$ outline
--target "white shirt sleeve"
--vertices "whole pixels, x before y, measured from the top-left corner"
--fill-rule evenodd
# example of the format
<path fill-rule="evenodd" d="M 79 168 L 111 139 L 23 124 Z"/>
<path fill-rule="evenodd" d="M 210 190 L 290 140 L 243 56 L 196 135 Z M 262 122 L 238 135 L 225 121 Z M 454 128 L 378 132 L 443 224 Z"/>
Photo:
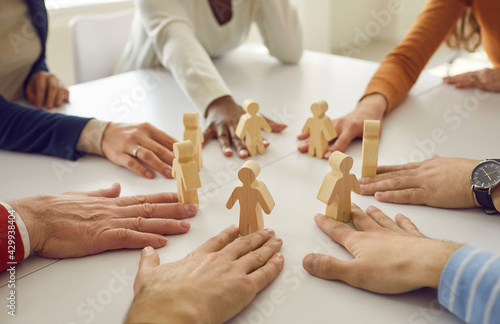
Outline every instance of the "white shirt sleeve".
<path fill-rule="evenodd" d="M 263 38 L 265 44 L 271 55 L 283 62 L 295 64 L 299 62 L 303 52 L 302 31 L 296 8 L 290 4 L 290 0 L 263 0 L 256 14 L 255 21 Z"/>
<path fill-rule="evenodd" d="M 164 67 L 170 70 L 180 87 L 204 115 L 207 107 L 212 101 L 223 96 L 231 95 L 230 91 L 214 65 L 210 57 L 197 39 L 195 33 L 194 28 L 189 20 L 184 7 L 176 1 L 152 0 L 141 0 L 136 3 L 143 25 L 149 38 L 152 42 L 157 56 Z"/>

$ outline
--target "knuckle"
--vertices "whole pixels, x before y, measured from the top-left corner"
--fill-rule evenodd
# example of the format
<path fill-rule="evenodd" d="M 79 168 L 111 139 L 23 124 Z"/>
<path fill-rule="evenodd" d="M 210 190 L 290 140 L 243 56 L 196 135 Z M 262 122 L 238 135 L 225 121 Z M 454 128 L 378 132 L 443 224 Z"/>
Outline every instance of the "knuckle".
<path fill-rule="evenodd" d="M 400 186 L 401 184 L 401 178 L 399 177 L 395 177 L 391 179 L 390 178 L 389 183 L 392 188 L 396 188 Z"/>
<path fill-rule="evenodd" d="M 264 264 L 267 260 L 259 253 L 255 251 L 252 251 L 248 254 L 250 255 L 260 264 Z"/>
<path fill-rule="evenodd" d="M 152 215 L 155 211 L 156 209 L 156 205 L 149 203 L 144 203 L 140 206 L 142 206 L 142 208 L 144 215 L 148 216 Z"/>
<path fill-rule="evenodd" d="M 144 222 L 146 220 L 142 217 L 138 217 L 134 219 L 133 225 L 135 229 L 135 230 L 140 231 L 142 232 L 144 228 Z"/>
<path fill-rule="evenodd" d="M 117 239 L 122 242 L 126 242 L 130 240 L 131 236 L 131 231 L 127 229 L 121 228 L 122 229 L 118 229 L 116 233 Z"/>
<path fill-rule="evenodd" d="M 125 167 L 129 169 L 134 169 L 136 165 L 135 161 L 131 159 L 127 160 L 125 163 Z"/>
<path fill-rule="evenodd" d="M 143 204 L 143 208 L 144 206 L 145 205 L 147 200 L 145 195 L 136 195 L 132 197 L 134 204 Z"/>

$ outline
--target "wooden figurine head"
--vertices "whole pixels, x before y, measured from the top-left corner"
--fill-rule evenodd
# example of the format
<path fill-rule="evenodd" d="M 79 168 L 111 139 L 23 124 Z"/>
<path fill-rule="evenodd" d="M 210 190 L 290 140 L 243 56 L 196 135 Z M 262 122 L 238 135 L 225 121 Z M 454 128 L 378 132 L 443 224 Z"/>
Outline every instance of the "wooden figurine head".
<path fill-rule="evenodd" d="M 243 109 L 249 114 L 253 116 L 254 116 L 258 113 L 259 109 L 259 105 L 253 100 L 251 99 L 246 99 L 243 104 Z"/>
<path fill-rule="evenodd" d="M 189 140 L 181 142 L 178 142 L 173 145 L 175 158 L 177 159 L 179 163 L 189 162 L 189 161 L 193 159 L 194 149 L 192 142 Z"/>
<path fill-rule="evenodd" d="M 324 117 L 326 112 L 328 109 L 328 105 L 326 101 L 322 100 L 312 104 L 311 108 L 311 112 L 312 112 L 314 117 L 320 118 Z"/>
<path fill-rule="evenodd" d="M 194 112 L 188 112 L 183 114 L 183 121 L 185 128 L 197 128 L 199 125 L 199 114 Z"/>
<path fill-rule="evenodd" d="M 353 158 L 339 151 L 335 151 L 330 155 L 329 160 L 329 164 L 332 168 L 333 170 L 337 170 L 343 173 L 344 174 L 348 174 L 351 169 L 353 165 Z"/>
<path fill-rule="evenodd" d="M 238 177 L 243 184 L 246 185 L 250 185 L 255 181 L 257 177 L 260 172 L 260 167 L 257 162 L 253 161 L 246 161 L 243 166 L 242 166 L 238 172 Z"/>

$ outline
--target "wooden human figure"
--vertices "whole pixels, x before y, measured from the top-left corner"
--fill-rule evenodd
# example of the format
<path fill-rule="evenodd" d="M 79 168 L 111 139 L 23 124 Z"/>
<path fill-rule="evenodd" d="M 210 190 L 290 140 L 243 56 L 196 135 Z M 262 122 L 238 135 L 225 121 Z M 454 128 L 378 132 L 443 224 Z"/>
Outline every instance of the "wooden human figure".
<path fill-rule="evenodd" d="M 337 134 L 331 119 L 327 116 L 325 114 L 328 109 L 328 105 L 327 102 L 322 100 L 311 105 L 311 112 L 313 113 L 313 117 L 308 118 L 302 130 L 302 134 L 310 133 L 308 154 L 311 156 L 315 156 L 320 159 L 323 158 L 328 149 L 329 142 L 337 137 Z"/>
<path fill-rule="evenodd" d="M 185 141 L 181 142 L 178 142 L 173 145 L 175 158 L 173 161 L 172 172 L 173 177 L 176 177 L 177 181 L 178 196 L 179 202 L 187 204 L 194 204 L 199 205 L 197 189 L 201 187 L 201 183 L 196 163 L 193 158 L 194 150 L 193 145 L 191 141 Z"/>
<path fill-rule="evenodd" d="M 256 161 L 247 161 L 238 172 L 238 177 L 241 181 L 233 191 L 226 205 L 228 209 L 232 208 L 237 200 L 239 200 L 240 206 L 240 212 L 239 229 L 242 236 L 255 232 L 264 228 L 262 209 L 266 214 L 270 214 L 275 205 L 275 203 L 270 193 L 264 183 L 256 179 L 261 170 Z"/>
<path fill-rule="evenodd" d="M 329 164 L 333 169 L 325 176 L 317 197 L 321 201 L 328 205 L 327 206 L 325 215 L 330 217 L 338 221 L 349 222 L 351 221 L 351 190 L 359 194 L 361 190 L 359 183 L 355 175 L 349 172 L 353 164 L 353 159 L 349 156 L 336 150 L 329 156 Z"/>
<path fill-rule="evenodd" d="M 378 156 L 378 152 L 380 132 L 380 120 L 365 120 L 364 123 L 363 139 L 362 144 L 362 170 L 361 177 L 372 177 L 377 174 Z"/>
<path fill-rule="evenodd" d="M 194 151 L 193 157 L 198 167 L 198 171 L 201 170 L 203 162 L 202 161 L 202 145 L 204 138 L 202 131 L 199 125 L 199 113 L 188 112 L 183 114 L 183 121 L 185 128 L 183 136 L 183 141 L 189 140 L 193 143 Z"/>
<path fill-rule="evenodd" d="M 247 148 L 249 152 L 250 156 L 254 156 L 258 153 L 262 155 L 265 151 L 261 130 L 271 132 L 271 128 L 264 117 L 258 113 L 259 109 L 259 105 L 254 101 L 250 99 L 244 101 L 243 107 L 246 113 L 240 117 L 235 133 L 240 139 L 244 139 Z"/>

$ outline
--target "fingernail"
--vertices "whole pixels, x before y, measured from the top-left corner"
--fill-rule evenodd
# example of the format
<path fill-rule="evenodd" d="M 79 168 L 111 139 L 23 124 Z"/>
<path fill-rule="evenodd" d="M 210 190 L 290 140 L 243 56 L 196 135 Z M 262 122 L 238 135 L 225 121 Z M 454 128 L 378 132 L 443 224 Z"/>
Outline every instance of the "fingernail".
<path fill-rule="evenodd" d="M 329 151 L 325 153 L 324 158 L 329 159 L 329 158 L 332 153 L 332 152 Z"/>
<path fill-rule="evenodd" d="M 242 156 L 248 156 L 248 151 L 243 149 L 239 151 L 239 155 Z"/>
<path fill-rule="evenodd" d="M 146 170 L 145 175 L 148 179 L 152 179 L 154 176 L 154 175 L 151 171 L 147 171 Z"/>
<path fill-rule="evenodd" d="M 318 213 L 314 215 L 315 220 L 316 219 L 322 217 L 323 215 L 319 213 Z"/>
<path fill-rule="evenodd" d="M 238 225 L 233 224 L 233 225 L 230 226 L 230 228 L 236 231 L 239 231 L 239 229 Z"/>
<path fill-rule="evenodd" d="M 226 147 L 222 150 L 226 153 L 230 153 L 231 152 L 232 154 L 233 150 L 229 147 Z"/>
<path fill-rule="evenodd" d="M 143 251 L 146 252 L 150 252 L 154 249 L 150 246 L 148 246 L 144 248 Z"/>
<path fill-rule="evenodd" d="M 162 236 L 161 236 L 157 238 L 157 242 L 162 245 L 165 245 L 167 243 L 168 239 Z"/>
<path fill-rule="evenodd" d="M 280 237 L 274 236 L 272 240 L 276 243 L 278 243 L 278 244 L 283 242 L 283 241 Z"/>
<path fill-rule="evenodd" d="M 365 184 L 367 181 L 367 179 L 365 178 L 359 178 L 358 181 L 360 184 Z"/>
<path fill-rule="evenodd" d="M 282 254 L 278 252 L 278 253 L 275 254 L 277 258 L 281 260 L 282 259 L 284 258 Z"/>
<path fill-rule="evenodd" d="M 191 213 L 196 213 L 198 210 L 198 206 L 194 204 L 190 204 L 188 207 L 188 211 Z"/>
<path fill-rule="evenodd" d="M 306 270 L 307 271 L 311 273 L 314 273 L 317 265 L 317 257 L 314 255 L 309 255 L 304 262 L 304 267 Z"/>
<path fill-rule="evenodd" d="M 269 228 L 267 228 L 264 230 L 271 234 L 275 234 L 274 230 Z"/>
<path fill-rule="evenodd" d="M 165 172 L 166 177 L 168 178 L 172 178 L 172 173 L 171 169 L 167 169 Z"/>
<path fill-rule="evenodd" d="M 263 144 L 266 145 L 270 144 L 270 142 L 266 140 L 263 140 Z"/>
<path fill-rule="evenodd" d="M 185 229 L 189 229 L 190 227 L 190 222 L 186 221 L 182 220 L 184 221 L 180 221 L 179 223 L 180 227 L 184 228 Z"/>

